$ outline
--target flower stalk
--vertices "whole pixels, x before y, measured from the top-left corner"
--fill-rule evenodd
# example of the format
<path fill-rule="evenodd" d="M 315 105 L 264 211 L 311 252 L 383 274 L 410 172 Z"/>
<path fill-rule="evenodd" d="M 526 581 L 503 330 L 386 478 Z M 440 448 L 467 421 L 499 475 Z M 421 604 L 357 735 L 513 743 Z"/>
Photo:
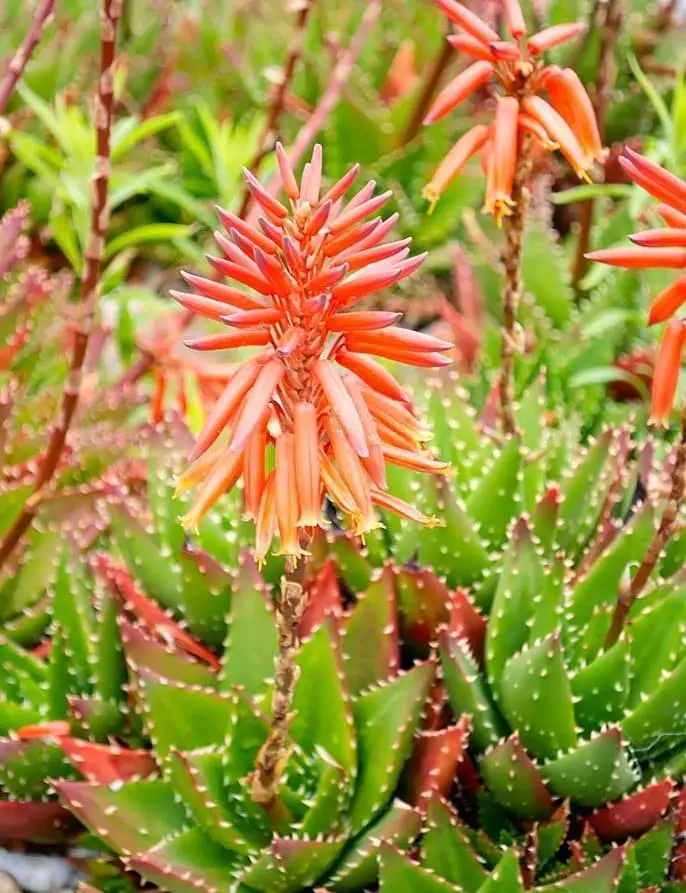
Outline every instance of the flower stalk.
<path fill-rule="evenodd" d="M 109 219 L 108 193 L 110 174 L 110 142 L 114 104 L 114 68 L 116 57 L 116 34 L 121 12 L 121 0 L 102 0 L 101 16 L 100 69 L 95 115 L 96 137 L 96 149 L 92 179 L 90 236 L 86 248 L 78 317 L 70 364 L 56 420 L 54 424 L 45 456 L 35 476 L 32 494 L 27 500 L 20 514 L 0 545 L 0 569 L 2 567 L 32 523 L 59 464 L 79 401 L 84 365 L 95 314 L 105 238 Z"/>
<path fill-rule="evenodd" d="M 501 363 L 499 385 L 500 411 L 502 427 L 506 435 L 511 436 L 517 433 L 514 405 L 515 404 L 514 369 L 515 357 L 519 349 L 519 339 L 517 331 L 517 312 L 522 290 L 521 264 L 528 197 L 527 181 L 531 170 L 531 162 L 526 140 L 518 159 L 511 195 L 512 201 L 512 213 L 503 220 L 505 239 L 503 258 L 505 281 L 503 312 L 503 323 L 501 333 Z"/>
<path fill-rule="evenodd" d="M 31 56 L 53 11 L 55 0 L 42 0 L 35 12 L 29 29 L 23 42 L 10 61 L 6 71 L 0 82 L 0 115 L 2 115 Z"/>
<path fill-rule="evenodd" d="M 686 490 L 686 410 L 682 414 L 680 434 L 670 475 L 670 488 L 666 507 L 657 530 L 637 571 L 630 583 L 619 595 L 605 645 L 606 649 L 616 643 L 624 628 L 630 609 L 643 590 L 650 578 L 667 543 L 679 526 L 679 517 Z"/>
<path fill-rule="evenodd" d="M 278 651 L 275 663 L 275 679 L 270 732 L 257 757 L 252 782 L 251 794 L 253 801 L 263 806 L 267 812 L 273 811 L 276 804 L 281 775 L 289 756 L 288 730 L 294 693 L 299 671 L 296 661 L 296 655 L 300 645 L 299 627 L 307 602 L 307 596 L 301 581 L 295 577 L 300 571 L 295 559 L 289 558 L 287 562 L 287 574 L 282 578 L 279 595 L 275 606 L 278 637 Z"/>

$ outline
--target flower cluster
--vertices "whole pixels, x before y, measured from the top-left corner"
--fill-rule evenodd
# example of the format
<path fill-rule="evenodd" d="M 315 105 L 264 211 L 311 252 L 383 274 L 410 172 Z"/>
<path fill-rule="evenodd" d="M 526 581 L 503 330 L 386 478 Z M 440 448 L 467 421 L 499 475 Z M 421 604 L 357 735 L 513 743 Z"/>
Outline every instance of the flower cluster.
<path fill-rule="evenodd" d="M 423 194 L 433 205 L 473 155 L 479 152 L 487 180 L 485 211 L 494 215 L 497 221 L 513 212 L 512 190 L 523 141 L 530 140 L 549 151 L 560 150 L 580 178 L 588 179 L 588 171 L 605 157 L 591 101 L 581 81 L 572 69 L 544 64 L 541 57 L 544 52 L 578 36 L 585 27 L 580 24 L 555 25 L 525 39 L 525 24 L 518 0 L 503 0 L 505 17 L 513 42 L 507 41 L 474 13 L 456 0 L 434 0 L 437 4 L 462 31 L 448 38 L 454 48 L 475 61 L 449 82 L 436 99 L 423 122 L 428 125 L 446 116 L 478 89 L 491 84 L 500 84 L 501 92 L 496 91 L 496 107 L 493 124 L 474 126 L 462 136 L 441 163 Z"/>
<path fill-rule="evenodd" d="M 206 420 L 179 486 L 199 488 L 185 522 L 192 527 L 242 476 L 246 516 L 256 522 L 256 553 L 263 559 L 278 530 L 281 553 L 297 557 L 316 526 L 324 523 L 322 504 L 325 496 L 348 518 L 352 530 L 359 535 L 377 526 L 374 505 L 426 524 L 433 520 L 387 492 L 385 462 L 420 471 L 439 473 L 447 468 L 425 452 L 430 433 L 418 418 L 408 394 L 373 356 L 421 367 L 441 366 L 450 362 L 444 353 L 451 343 L 397 326 L 399 312 L 351 310 L 361 299 L 414 273 L 425 257 L 409 257 L 409 239 L 384 242 L 398 218 L 376 216 L 391 194 L 374 195 L 375 183 L 371 180 L 346 202 L 344 198 L 358 173 L 355 167 L 321 196 L 322 150 L 317 146 L 298 183 L 282 146 L 276 146 L 282 186 L 291 208 L 271 195 L 247 169 L 244 173 L 246 183 L 263 214 L 255 228 L 229 212 L 218 210 L 225 232 L 214 234 L 224 257 L 209 259 L 216 272 L 242 287 L 184 273 L 184 279 L 199 293 L 172 292 L 182 307 L 228 326 L 226 331 L 186 340 L 187 346 L 200 352 L 251 347 L 264 348 L 238 365 Z"/>
<path fill-rule="evenodd" d="M 661 203 L 655 208 L 666 225 L 629 236 L 635 247 L 605 249 L 587 254 L 588 259 L 629 269 L 660 268 L 686 270 L 686 182 L 627 147 L 620 163 L 631 179 Z M 686 301 L 686 272 L 655 297 L 650 307 L 648 321 L 650 325 L 667 321 L 654 372 L 651 415 L 652 423 L 667 426 L 678 388 L 683 348 L 686 341 L 686 320 L 675 315 Z"/>

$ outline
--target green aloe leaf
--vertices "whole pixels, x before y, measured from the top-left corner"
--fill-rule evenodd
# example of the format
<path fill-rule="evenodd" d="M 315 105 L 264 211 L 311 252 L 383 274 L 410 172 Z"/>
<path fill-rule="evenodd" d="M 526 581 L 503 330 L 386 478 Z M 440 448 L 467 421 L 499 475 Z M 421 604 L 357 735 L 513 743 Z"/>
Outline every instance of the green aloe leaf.
<path fill-rule="evenodd" d="M 126 861 L 127 868 L 140 874 L 149 881 L 172 893 L 191 893 L 200 889 L 234 889 L 237 873 L 245 864 L 245 858 L 230 852 L 207 836 L 199 828 L 191 828 L 162 841 L 155 847 L 134 856 Z"/>
<path fill-rule="evenodd" d="M 464 641 L 453 636 L 444 631 L 439 636 L 439 651 L 442 670 L 452 709 L 456 716 L 467 714 L 472 717 L 472 724 L 471 740 L 479 750 L 484 750 L 488 747 L 496 744 L 505 734 L 506 726 L 497 708 L 490 697 L 490 693 L 480 674 L 479 668 Z"/>
<path fill-rule="evenodd" d="M 357 763 L 356 744 L 349 693 L 346 688 L 339 648 L 331 621 L 327 620 L 322 625 L 301 648 L 296 658 L 300 671 L 294 694 L 292 708 L 295 715 L 290 726 L 290 734 L 305 752 L 311 754 L 318 748 L 325 750 L 344 771 L 347 777 L 352 781 Z"/>
<path fill-rule="evenodd" d="M 178 612 L 183 608 L 183 597 L 178 569 L 174 562 L 163 556 L 159 547 L 151 534 L 147 533 L 138 521 L 133 518 L 124 508 L 115 504 L 109 507 L 112 533 L 119 549 L 130 571 L 141 584 L 145 592 L 151 595 L 165 607 Z"/>
<path fill-rule="evenodd" d="M 667 879 L 670 867 L 670 858 L 674 841 L 675 823 L 667 819 L 644 834 L 627 848 L 626 858 L 616 893 L 630 893 L 634 888 L 631 882 L 635 880 L 638 884 L 637 889 L 643 890 L 653 884 L 659 890 L 665 889 L 662 886 Z"/>
<path fill-rule="evenodd" d="M 430 648 L 435 641 L 437 630 L 450 620 L 451 595 L 447 585 L 441 581 L 433 570 L 407 566 L 396 569 L 395 573 L 400 633 L 406 651 L 416 658 L 427 658 Z"/>
<path fill-rule="evenodd" d="M 314 797 L 309 800 L 307 811 L 301 822 L 303 836 L 313 838 L 343 834 L 344 830 L 342 826 L 350 796 L 350 780 L 343 768 L 338 764 L 323 750 L 318 750 L 316 755 L 318 766 L 319 781 Z"/>
<path fill-rule="evenodd" d="M 398 850 L 406 850 L 419 834 L 422 826 L 422 818 L 420 813 L 400 800 L 395 800 L 386 812 L 361 835 L 349 843 L 340 860 L 331 879 L 327 883 L 327 887 L 337 893 L 356 893 L 361 889 L 373 885 L 378 880 L 378 851 L 383 842 L 388 843 Z"/>
<path fill-rule="evenodd" d="M 640 759 L 661 754 L 686 739 L 686 731 L 684 727 L 684 717 L 686 713 L 686 656 L 673 671 L 664 676 L 652 694 L 638 705 L 622 722 L 622 729 L 629 743 L 635 748 Z"/>
<path fill-rule="evenodd" d="M 158 757 L 164 759 L 172 749 L 187 751 L 220 745 L 225 739 L 232 717 L 232 699 L 228 696 L 209 690 L 186 686 L 163 678 L 147 670 L 140 670 L 137 679 L 137 688 L 145 714 L 146 722 Z"/>
<path fill-rule="evenodd" d="M 397 672 L 400 660 L 398 634 L 398 622 L 393 569 L 386 566 L 360 597 L 349 615 L 344 621 L 341 632 L 341 648 L 346 678 L 350 692 L 354 696 L 389 678 Z"/>
<path fill-rule="evenodd" d="M 506 664 L 500 683 L 500 702 L 504 713 L 513 728 L 517 730 L 525 747 L 537 758 L 555 758 L 560 751 L 568 751 L 576 745 L 577 739 L 572 692 L 558 635 L 553 635 L 513 657 Z"/>
<path fill-rule="evenodd" d="M 89 596 L 89 587 L 78 562 L 72 559 L 66 546 L 60 558 L 54 589 L 53 614 L 55 621 L 60 625 L 64 638 L 64 644 L 68 651 L 70 672 L 74 680 L 75 690 L 85 693 L 92 692 L 96 659 L 94 645 L 95 617 Z"/>
<path fill-rule="evenodd" d="M 559 795 L 568 798 L 585 807 L 598 807 L 627 793 L 638 782 L 637 771 L 624 746 L 620 730 L 616 727 L 608 729 L 570 752 L 545 764 L 541 771 L 551 788 Z"/>
<path fill-rule="evenodd" d="M 312 560 L 313 565 L 319 566 L 327 556 L 331 556 L 335 561 L 341 578 L 351 592 L 357 594 L 364 592 L 369 587 L 374 575 L 374 566 L 371 562 L 369 552 L 362 548 L 347 534 L 340 532 L 326 532 L 320 531 L 315 537 L 311 546 Z"/>
<path fill-rule="evenodd" d="M 226 771 L 222 752 L 215 750 L 182 753 L 174 750 L 170 756 L 170 776 L 175 789 L 199 826 L 212 840 L 236 853 L 248 854 L 262 848 L 269 840 L 271 835 L 263 809 L 252 801 L 243 779 L 230 777 Z"/>
<path fill-rule="evenodd" d="M 489 551 L 477 532 L 473 521 L 467 513 L 464 505 L 455 495 L 449 482 L 440 476 L 424 477 L 417 483 L 416 506 L 427 514 L 439 516 L 444 525 L 429 529 L 405 522 L 400 528 L 400 532 L 394 536 L 393 553 L 397 564 L 404 564 L 415 558 L 420 565 L 429 568 L 442 568 L 449 586 L 468 586 L 481 580 L 491 563 Z M 396 492 L 408 492 L 407 472 L 401 476 L 401 487 Z"/>
<path fill-rule="evenodd" d="M 241 685 L 250 696 L 257 697 L 265 693 L 269 680 L 274 675 L 274 662 L 278 648 L 276 623 L 268 591 L 256 568 L 253 558 L 246 553 L 242 557 L 232 585 L 233 593 L 226 645 L 222 660 L 221 689 L 227 690 L 237 685 Z"/>
<path fill-rule="evenodd" d="M 486 647 L 486 663 L 491 684 L 497 693 L 503 669 L 510 658 L 522 649 L 529 639 L 529 625 L 537 609 L 537 601 L 543 588 L 544 571 L 532 539 L 530 528 L 525 518 L 521 517 L 515 523 L 510 536 L 510 543 L 504 557 L 502 572 L 499 579 L 491 609 L 490 621 L 487 626 Z"/>
<path fill-rule="evenodd" d="M 128 854 L 141 852 L 183 829 L 187 823 L 186 810 L 179 801 L 172 786 L 167 782 L 155 779 L 129 782 L 119 786 L 100 785 L 84 782 L 62 781 L 55 782 L 54 786 L 62 799 L 84 824 L 107 843 L 121 853 Z"/>
<path fill-rule="evenodd" d="M 351 812 L 351 825 L 353 833 L 359 832 L 376 816 L 391 799 L 405 762 L 409 754 L 424 702 L 434 675 L 433 664 L 425 663 L 417 666 L 395 679 L 360 696 L 353 704 L 353 712 L 357 734 L 359 771 Z"/>
<path fill-rule="evenodd" d="M 518 438 L 512 438 L 505 446 L 490 466 L 484 470 L 483 477 L 467 499 L 466 506 L 468 515 L 473 521 L 478 535 L 492 547 L 498 548 L 504 542 L 512 517 L 517 513 L 521 462 L 521 446 Z"/>
<path fill-rule="evenodd" d="M 559 555 L 547 565 L 538 592 L 535 597 L 535 612 L 530 623 L 528 644 L 533 645 L 538 641 L 554 634 L 560 627 L 563 617 L 563 611 L 565 591 L 565 579 L 567 568 L 564 560 Z"/>
<path fill-rule="evenodd" d="M 447 804 L 436 796 L 429 804 L 426 820 L 427 826 L 421 841 L 421 864 L 446 880 L 460 887 L 467 893 L 477 893 L 488 876 L 480 858 L 476 855 L 458 821 Z"/>
<path fill-rule="evenodd" d="M 615 893 L 617 882 L 624 859 L 624 849 L 616 848 L 586 870 L 563 881 L 538 888 L 540 893 Z"/>
<path fill-rule="evenodd" d="M 346 838 L 327 840 L 310 840 L 291 838 L 275 837 L 270 846 L 240 877 L 241 882 L 260 893 L 296 893 L 311 886 L 324 874 L 341 852 Z"/>
<path fill-rule="evenodd" d="M 427 384 L 428 398 L 427 414 L 433 429 L 432 441 L 441 459 L 450 463 L 457 471 L 456 484 L 459 491 L 466 495 L 469 491 L 469 482 L 479 477 L 481 473 L 484 448 L 477 424 L 475 412 L 469 402 L 469 395 L 459 387 L 452 369 L 450 372 L 437 371 Z"/>
<path fill-rule="evenodd" d="M 117 702 L 122 699 L 124 685 L 127 679 L 123 648 L 118 625 L 119 607 L 112 597 L 103 591 L 99 595 L 99 601 L 96 614 L 96 626 L 94 639 L 95 665 L 93 669 L 95 694 L 105 701 Z"/>
<path fill-rule="evenodd" d="M 538 820 L 550 816 L 553 810 L 553 800 L 545 785 L 540 770 L 523 749 L 516 734 L 505 741 L 496 745 L 485 753 L 480 760 L 480 771 L 488 788 L 497 798 L 500 803 L 516 815 L 529 820 Z"/>
<path fill-rule="evenodd" d="M 663 674 L 672 671 L 683 650 L 683 629 L 686 622 L 686 589 L 681 588 L 674 591 L 664 593 L 659 602 L 644 612 L 631 623 L 630 631 L 632 666 L 630 685 L 629 706 L 633 708 L 638 706 L 642 698 L 656 689 Z"/>
<path fill-rule="evenodd" d="M 628 698 L 631 681 L 632 665 L 629 643 L 625 641 L 620 641 L 589 664 L 576 672 L 570 681 L 575 701 L 575 716 L 578 724 L 586 734 L 595 731 L 605 725 L 621 718 Z"/>
<path fill-rule="evenodd" d="M 524 887 L 517 855 L 513 850 L 508 850 L 486 881 L 476 893 L 524 893 Z"/>
<path fill-rule="evenodd" d="M 122 619 L 119 623 L 121 638 L 127 662 L 134 673 L 140 670 L 148 670 L 163 678 L 182 683 L 210 688 L 217 688 L 217 678 L 210 668 L 186 654 L 158 641 L 143 631 L 141 627 Z"/>
<path fill-rule="evenodd" d="M 584 458 L 563 480 L 561 486 L 562 501 L 560 507 L 558 533 L 558 545 L 570 555 L 578 555 L 594 526 L 605 495 L 605 483 L 609 486 L 610 472 L 606 469 L 613 439 L 613 433 L 606 429 L 589 448 Z"/>
<path fill-rule="evenodd" d="M 591 569 L 573 588 L 566 606 L 565 643 L 571 665 L 576 666 L 582 660 L 590 661 L 600 652 L 610 627 L 611 617 L 625 570 L 630 564 L 643 556 L 653 535 L 654 514 L 651 507 L 646 506 L 594 563 Z"/>
<path fill-rule="evenodd" d="M 545 374 L 538 377 L 521 398 L 517 413 L 517 420 L 522 439 L 522 505 L 526 512 L 533 513 L 542 495 L 545 481 L 544 450 L 547 440 L 547 434 L 543 422 L 545 407 Z"/>
<path fill-rule="evenodd" d="M 411 862 L 388 845 L 384 845 L 381 849 L 380 856 L 380 893 L 399 893 L 399 891 L 412 891 L 412 893 L 462 893 L 462 888 L 451 883 Z"/>
<path fill-rule="evenodd" d="M 19 800 L 42 799 L 48 792 L 50 778 L 74 778 L 78 776 L 62 751 L 56 744 L 38 740 L 33 741 L 3 740 L 0 743 L 0 785 L 11 798 Z"/>
<path fill-rule="evenodd" d="M 534 534 L 545 555 L 549 556 L 553 549 L 557 533 L 558 516 L 560 504 L 560 492 L 558 486 L 551 486 L 546 491 L 537 504 L 531 516 L 531 525 Z"/>

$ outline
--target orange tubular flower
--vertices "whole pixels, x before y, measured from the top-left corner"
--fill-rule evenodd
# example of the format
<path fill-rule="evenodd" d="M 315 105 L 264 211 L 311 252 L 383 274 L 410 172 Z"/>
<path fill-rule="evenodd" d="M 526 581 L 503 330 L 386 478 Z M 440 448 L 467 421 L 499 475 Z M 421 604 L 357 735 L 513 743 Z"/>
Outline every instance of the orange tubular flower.
<path fill-rule="evenodd" d="M 580 178 L 586 179 L 595 162 L 605 158 L 591 101 L 574 70 L 544 65 L 541 56 L 545 51 L 575 38 L 584 30 L 584 26 L 575 23 L 550 27 L 522 41 L 526 28 L 519 0 L 502 0 L 505 22 L 514 42 L 505 41 L 473 12 L 456 0 L 433 0 L 463 32 L 447 37 L 453 47 L 475 61 L 447 84 L 427 113 L 423 123 L 430 124 L 446 115 L 481 87 L 500 85 L 494 127 L 478 125 L 463 135 L 438 168 L 423 194 L 433 205 L 474 154 L 482 152 L 482 165 L 489 178 L 484 211 L 494 215 L 499 223 L 511 210 L 511 194 L 515 171 L 524 140 L 532 140 L 546 151 L 560 150 Z"/>
<path fill-rule="evenodd" d="M 686 182 L 627 147 L 620 162 L 632 180 L 662 202 L 655 208 L 668 226 L 628 236 L 636 247 L 614 248 L 595 251 L 586 256 L 590 260 L 631 269 L 662 268 L 686 270 Z M 654 372 L 651 414 L 650 421 L 655 424 L 666 426 L 677 394 L 683 349 L 686 341 L 686 320 L 674 316 L 686 302 L 686 273 L 655 296 L 649 310 L 648 323 L 652 325 L 669 320 L 661 342 Z"/>
<path fill-rule="evenodd" d="M 426 451 L 429 432 L 417 417 L 410 398 L 384 366 L 369 355 L 423 367 L 445 365 L 450 342 L 396 326 L 401 314 L 353 309 L 361 299 L 414 273 L 424 257 L 408 257 L 410 239 L 385 242 L 397 218 L 374 218 L 391 193 L 375 196 L 372 181 L 346 202 L 345 197 L 356 176 L 355 168 L 321 197 L 322 152 L 317 145 L 299 183 L 280 144 L 275 154 L 288 206 L 268 193 L 247 170 L 244 179 L 263 213 L 256 229 L 223 209 L 218 212 L 227 234 L 215 234 L 223 258 L 209 258 L 214 269 L 239 283 L 240 288 L 186 273 L 183 278 L 197 293 L 173 292 L 183 307 L 229 328 L 227 332 L 194 337 L 184 342 L 192 349 L 204 351 L 251 347 L 259 350 L 236 366 L 207 417 L 177 488 L 199 488 L 184 523 L 195 527 L 223 493 L 243 479 L 245 516 L 255 521 L 257 558 L 263 560 L 278 533 L 280 554 L 299 557 L 316 526 L 326 524 L 322 508 L 325 496 L 343 513 L 352 532 L 362 535 L 378 525 L 374 505 L 425 524 L 433 521 L 386 492 L 386 462 L 437 475 L 448 469 Z M 271 471 L 266 458 L 274 449 L 274 465 Z"/>

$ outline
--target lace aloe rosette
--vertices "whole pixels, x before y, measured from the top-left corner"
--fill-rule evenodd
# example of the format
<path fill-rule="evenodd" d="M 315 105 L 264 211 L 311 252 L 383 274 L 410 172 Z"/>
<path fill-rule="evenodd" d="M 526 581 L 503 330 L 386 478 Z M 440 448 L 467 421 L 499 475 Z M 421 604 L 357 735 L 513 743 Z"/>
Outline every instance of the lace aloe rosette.
<path fill-rule="evenodd" d="M 357 166 L 322 195 L 322 150 L 317 146 L 298 183 L 282 147 L 276 147 L 282 183 L 290 208 L 274 197 L 246 170 L 245 180 L 263 213 L 255 228 L 227 211 L 219 211 L 226 233 L 215 233 L 223 258 L 208 258 L 218 274 L 238 282 L 241 288 L 186 273 L 184 279 L 200 293 L 173 292 L 182 306 L 229 327 L 228 331 L 189 339 L 186 346 L 201 352 L 258 346 L 262 350 L 240 364 L 209 416 L 191 455 L 192 464 L 180 479 L 180 488 L 200 487 L 186 521 L 191 526 L 242 476 L 247 515 L 255 520 L 257 555 L 263 558 L 278 530 L 281 553 L 299 556 L 302 542 L 322 520 L 323 495 L 341 510 L 356 533 L 363 534 L 376 526 L 374 505 L 426 524 L 432 521 L 386 490 L 386 462 L 426 472 L 441 472 L 446 468 L 424 448 L 430 434 L 413 409 L 411 398 L 375 356 L 424 368 L 450 363 L 443 353 L 450 343 L 396 326 L 400 313 L 351 309 L 365 297 L 414 273 L 424 256 L 409 257 L 409 239 L 386 242 L 398 216 L 376 216 L 391 194 L 374 195 L 375 184 L 372 180 L 346 202 L 345 197 L 357 174 Z M 273 448 L 273 469 L 266 462 Z"/>

